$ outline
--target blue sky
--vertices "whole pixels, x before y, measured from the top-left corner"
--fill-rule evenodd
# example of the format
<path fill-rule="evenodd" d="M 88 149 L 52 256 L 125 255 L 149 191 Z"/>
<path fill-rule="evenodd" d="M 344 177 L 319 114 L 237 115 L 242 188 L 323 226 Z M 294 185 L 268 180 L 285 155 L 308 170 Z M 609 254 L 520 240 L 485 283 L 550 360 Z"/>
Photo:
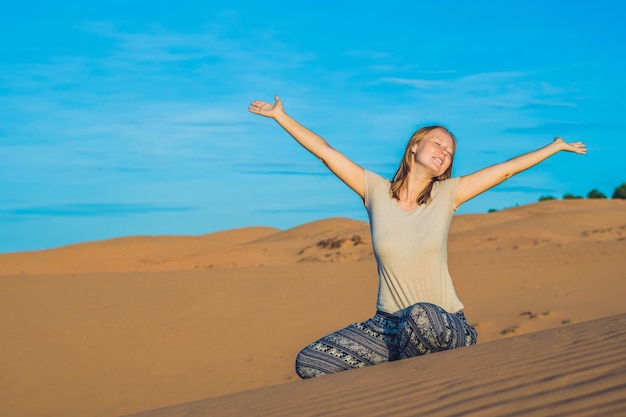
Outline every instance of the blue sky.
<path fill-rule="evenodd" d="M 287 228 L 318 219 L 339 216 L 365 220 L 366 215 L 359 199 L 270 120 L 246 112 L 249 101 L 281 95 L 287 111 L 361 165 L 388 177 L 393 175 L 406 141 L 415 129 L 427 123 L 443 123 L 455 133 L 459 142 L 454 174 L 459 176 L 547 144 L 554 136 L 587 142 L 589 155 L 560 154 L 465 204 L 458 213 L 484 212 L 536 201 L 542 195 L 585 194 L 594 187 L 608 195 L 626 179 L 624 164 L 625 142 L 626 53 L 625 7 L 621 1 L 401 1 L 393 2 L 197 1 L 159 2 L 111 0 L 104 2 L 6 0 L 0 20 L 0 252 L 32 250 L 128 235 L 197 235 L 227 229 L 258 225 Z"/>

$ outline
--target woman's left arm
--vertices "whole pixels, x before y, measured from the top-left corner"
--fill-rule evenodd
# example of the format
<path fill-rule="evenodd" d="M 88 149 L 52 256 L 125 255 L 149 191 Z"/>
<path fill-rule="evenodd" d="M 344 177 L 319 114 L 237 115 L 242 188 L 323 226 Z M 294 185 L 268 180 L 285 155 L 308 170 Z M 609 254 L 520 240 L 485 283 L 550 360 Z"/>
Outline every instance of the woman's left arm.
<path fill-rule="evenodd" d="M 455 200 L 455 207 L 471 199 L 506 180 L 516 174 L 534 166 L 551 156 L 561 151 L 573 152 L 579 154 L 586 154 L 586 146 L 581 142 L 565 143 L 561 137 L 556 137 L 553 142 L 546 146 L 531 152 L 519 156 L 506 161 L 483 169 L 476 172 L 460 178 L 457 194 Z"/>

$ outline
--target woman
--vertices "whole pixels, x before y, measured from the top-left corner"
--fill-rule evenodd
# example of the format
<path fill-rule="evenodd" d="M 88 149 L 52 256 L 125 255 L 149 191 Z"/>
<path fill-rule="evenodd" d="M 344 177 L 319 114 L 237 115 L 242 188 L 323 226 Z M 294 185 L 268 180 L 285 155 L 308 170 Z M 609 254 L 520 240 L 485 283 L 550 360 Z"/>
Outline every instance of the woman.
<path fill-rule="evenodd" d="M 376 315 L 363 323 L 354 323 L 313 343 L 302 350 L 296 360 L 296 371 L 302 379 L 475 344 L 478 334 L 464 316 L 463 305 L 456 295 L 447 264 L 447 237 L 453 213 L 463 203 L 522 171 L 561 151 L 585 154 L 587 149 L 582 142 L 566 143 L 559 137 L 547 146 L 465 176 L 452 178 L 451 174 L 456 145 L 455 137 L 444 126 L 427 126 L 414 133 L 407 145 L 400 165 L 391 182 L 359 166 L 328 144 L 324 139 L 301 125 L 284 112 L 282 101 L 276 95 L 274 104 L 258 101 L 251 102 L 249 112 L 272 118 L 306 149 L 319 158 L 340 179 L 362 198 L 369 216 L 373 248 L 378 268 L 379 288 Z"/>

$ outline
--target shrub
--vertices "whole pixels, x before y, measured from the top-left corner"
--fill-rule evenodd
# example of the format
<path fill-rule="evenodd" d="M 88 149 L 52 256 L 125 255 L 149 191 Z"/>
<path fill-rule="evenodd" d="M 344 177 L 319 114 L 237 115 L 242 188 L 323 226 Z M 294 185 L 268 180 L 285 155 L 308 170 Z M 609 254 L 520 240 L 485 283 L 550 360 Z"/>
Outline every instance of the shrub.
<path fill-rule="evenodd" d="M 596 189 L 592 189 L 594 190 L 589 191 L 587 195 L 587 198 L 590 199 L 605 199 L 607 198 L 605 194 Z"/>
<path fill-rule="evenodd" d="M 549 195 L 543 195 L 539 197 L 538 201 L 539 201 L 554 200 L 556 199 L 556 197 Z"/>
<path fill-rule="evenodd" d="M 497 212 L 498 210 L 494 208 L 490 208 L 488 211 L 488 213 Z"/>
<path fill-rule="evenodd" d="M 626 199 L 626 183 L 623 183 L 615 189 L 613 194 L 612 197 L 614 199 Z"/>
<path fill-rule="evenodd" d="M 563 199 L 580 199 L 584 198 L 582 196 L 578 196 L 570 193 L 566 193 L 565 195 L 564 193 Z"/>

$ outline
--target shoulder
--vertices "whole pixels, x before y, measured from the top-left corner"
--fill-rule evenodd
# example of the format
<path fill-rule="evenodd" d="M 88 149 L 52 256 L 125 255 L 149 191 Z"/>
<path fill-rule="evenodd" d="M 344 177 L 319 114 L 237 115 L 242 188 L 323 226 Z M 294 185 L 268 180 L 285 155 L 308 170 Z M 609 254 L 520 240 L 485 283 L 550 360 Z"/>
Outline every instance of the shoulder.
<path fill-rule="evenodd" d="M 444 180 L 436 181 L 433 187 L 433 198 L 437 197 L 445 199 L 453 202 L 456 197 L 460 181 L 460 177 L 454 177 Z"/>
<path fill-rule="evenodd" d="M 454 188 L 454 189 L 458 188 L 458 186 L 460 181 L 460 177 L 452 177 L 445 180 L 437 181 L 436 181 L 434 185 L 435 188 L 447 189 Z"/>
<path fill-rule="evenodd" d="M 384 178 L 375 172 L 364 169 L 364 177 L 366 188 L 371 188 L 380 184 L 385 184 L 389 185 L 390 183 L 389 179 Z"/>
<path fill-rule="evenodd" d="M 390 181 L 384 178 L 378 174 L 374 172 L 364 169 L 364 202 L 366 206 L 369 206 L 372 198 L 377 198 L 373 196 L 379 196 L 383 194 L 388 194 L 390 187 Z"/>

